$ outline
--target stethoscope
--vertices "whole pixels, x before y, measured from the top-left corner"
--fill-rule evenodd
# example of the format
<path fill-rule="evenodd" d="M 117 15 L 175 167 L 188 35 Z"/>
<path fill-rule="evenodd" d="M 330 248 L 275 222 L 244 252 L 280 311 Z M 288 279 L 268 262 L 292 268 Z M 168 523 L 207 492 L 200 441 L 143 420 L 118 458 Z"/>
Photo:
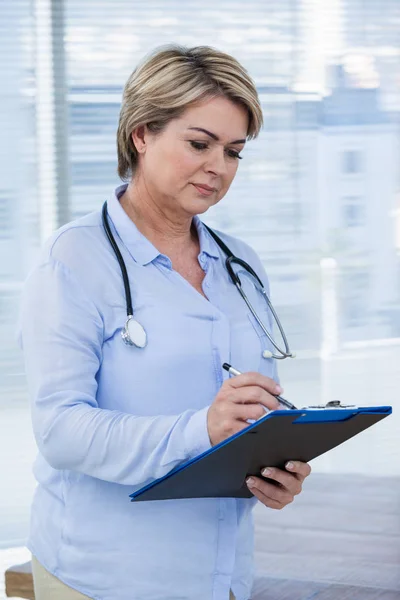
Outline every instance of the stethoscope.
<path fill-rule="evenodd" d="M 294 358 L 295 354 L 290 350 L 285 333 L 278 317 L 269 299 L 262 281 L 248 263 L 235 256 L 225 244 L 208 226 L 204 224 L 206 228 L 221 249 L 227 256 L 225 265 L 231 280 L 235 285 L 246 304 L 259 325 L 277 352 L 277 354 L 265 349 L 262 353 L 263 358 L 267 359 L 272 358 L 277 359 Z M 121 253 L 111 231 L 108 219 L 107 201 L 103 203 L 102 212 L 102 219 L 104 230 L 113 249 L 121 269 L 125 291 L 127 316 L 126 322 L 121 334 L 123 340 L 127 345 L 143 348 L 147 345 L 147 335 L 145 330 L 141 324 L 134 318 L 131 293 L 126 266 Z M 242 288 L 242 284 L 238 274 L 233 269 L 234 264 L 241 266 L 244 270 L 256 280 L 257 286 L 260 292 L 263 296 L 272 314 L 281 334 L 285 349 L 283 351 L 276 343 L 258 316 Z"/>

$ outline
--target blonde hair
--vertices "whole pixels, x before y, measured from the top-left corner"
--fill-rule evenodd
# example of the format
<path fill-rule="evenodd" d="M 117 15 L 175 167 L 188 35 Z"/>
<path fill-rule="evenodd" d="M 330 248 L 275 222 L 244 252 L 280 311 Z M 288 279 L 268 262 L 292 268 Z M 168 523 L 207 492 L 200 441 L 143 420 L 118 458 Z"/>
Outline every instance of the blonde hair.
<path fill-rule="evenodd" d="M 255 85 L 245 68 L 232 56 L 208 46 L 185 47 L 177 44 L 168 44 L 157 48 L 147 55 L 131 74 L 124 88 L 117 135 L 118 165 L 118 173 L 122 180 L 128 180 L 135 173 L 138 162 L 138 154 L 130 134 L 139 126 L 146 125 L 150 131 L 156 134 L 161 132 L 171 120 L 180 116 L 189 105 L 208 98 L 223 96 L 246 108 L 249 116 L 247 139 L 257 138 L 263 123 L 262 110 Z"/>

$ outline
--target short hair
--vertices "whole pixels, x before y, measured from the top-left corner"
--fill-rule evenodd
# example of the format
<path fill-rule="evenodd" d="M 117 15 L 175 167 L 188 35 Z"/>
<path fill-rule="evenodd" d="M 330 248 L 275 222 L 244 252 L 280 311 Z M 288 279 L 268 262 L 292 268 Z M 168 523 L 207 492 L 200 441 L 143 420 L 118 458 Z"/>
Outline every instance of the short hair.
<path fill-rule="evenodd" d="M 247 139 L 253 139 L 257 137 L 263 124 L 262 110 L 255 85 L 247 71 L 233 56 L 208 46 L 198 46 L 189 48 L 178 44 L 168 44 L 159 47 L 147 54 L 131 74 L 124 88 L 117 135 L 118 173 L 122 180 L 127 180 L 135 174 L 138 162 L 138 154 L 130 134 L 139 126 L 146 125 L 152 133 L 160 133 L 172 119 L 177 118 L 191 105 L 206 99 L 216 97 L 225 97 L 247 109 L 249 119 Z"/>

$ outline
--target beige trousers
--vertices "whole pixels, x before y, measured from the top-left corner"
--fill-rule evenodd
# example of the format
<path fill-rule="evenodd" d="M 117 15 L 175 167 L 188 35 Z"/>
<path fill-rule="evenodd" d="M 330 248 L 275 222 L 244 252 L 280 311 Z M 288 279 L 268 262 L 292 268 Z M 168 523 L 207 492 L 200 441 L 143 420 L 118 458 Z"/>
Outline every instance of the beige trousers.
<path fill-rule="evenodd" d="M 36 558 L 32 554 L 32 570 L 34 585 L 35 600 L 90 600 L 90 598 L 68 586 L 61 581 L 46 570 Z"/>
<path fill-rule="evenodd" d="M 68 586 L 47 571 L 36 558 L 32 555 L 32 569 L 34 584 L 35 600 L 91 600 L 88 596 L 84 595 Z M 230 600 L 235 600 L 235 597 L 230 590 Z"/>

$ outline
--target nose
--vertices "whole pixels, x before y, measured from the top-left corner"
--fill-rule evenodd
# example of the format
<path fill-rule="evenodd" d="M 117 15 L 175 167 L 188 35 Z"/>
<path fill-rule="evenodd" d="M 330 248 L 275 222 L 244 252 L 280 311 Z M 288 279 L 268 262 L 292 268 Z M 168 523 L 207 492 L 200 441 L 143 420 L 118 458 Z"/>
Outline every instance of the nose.
<path fill-rule="evenodd" d="M 222 148 L 216 147 L 210 156 L 206 166 L 208 172 L 210 172 L 216 175 L 222 176 L 226 174 L 227 170 L 227 161 L 224 149 Z"/>

